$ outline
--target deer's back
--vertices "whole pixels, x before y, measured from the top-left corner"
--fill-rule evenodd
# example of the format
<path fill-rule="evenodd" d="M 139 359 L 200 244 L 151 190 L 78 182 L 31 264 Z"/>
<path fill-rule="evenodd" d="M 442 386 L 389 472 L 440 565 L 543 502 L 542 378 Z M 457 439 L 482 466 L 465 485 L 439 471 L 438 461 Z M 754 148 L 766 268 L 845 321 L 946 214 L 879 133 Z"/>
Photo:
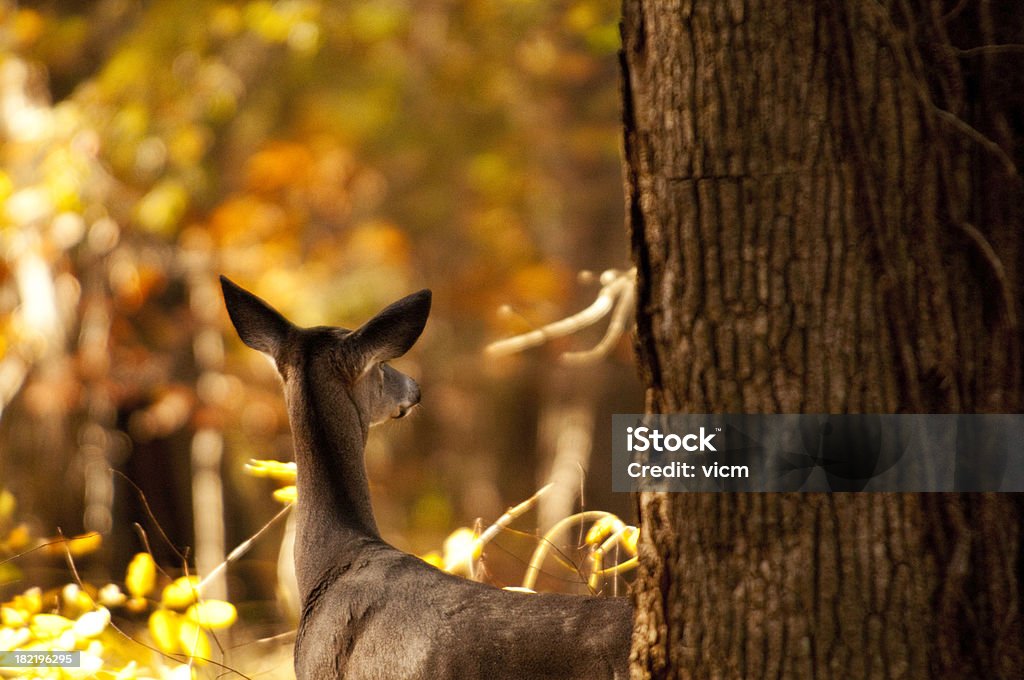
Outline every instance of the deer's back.
<path fill-rule="evenodd" d="M 296 643 L 296 671 L 298 679 L 345 678 L 349 680 L 405 679 L 446 680 L 549 678 L 626 679 L 633 611 L 625 599 L 513 593 L 445 574 L 382 543 L 369 545 L 357 558 L 329 569 L 305 602 Z"/>

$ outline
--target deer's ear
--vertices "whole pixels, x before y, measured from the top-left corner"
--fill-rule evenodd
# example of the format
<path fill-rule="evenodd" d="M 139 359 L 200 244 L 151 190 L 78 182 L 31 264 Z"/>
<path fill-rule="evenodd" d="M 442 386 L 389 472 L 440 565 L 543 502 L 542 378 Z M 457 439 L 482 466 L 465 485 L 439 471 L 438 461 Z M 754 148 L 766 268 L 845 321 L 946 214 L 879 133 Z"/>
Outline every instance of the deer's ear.
<path fill-rule="evenodd" d="M 245 290 L 222 275 L 220 279 L 226 306 L 232 322 L 242 341 L 248 346 L 276 358 L 278 350 L 291 329 L 292 324 L 262 299 Z"/>
<path fill-rule="evenodd" d="M 413 345 L 422 333 L 431 308 L 431 292 L 425 289 L 398 300 L 385 308 L 353 333 L 353 338 L 363 352 L 367 364 L 374 361 L 388 361 L 404 355 Z"/>

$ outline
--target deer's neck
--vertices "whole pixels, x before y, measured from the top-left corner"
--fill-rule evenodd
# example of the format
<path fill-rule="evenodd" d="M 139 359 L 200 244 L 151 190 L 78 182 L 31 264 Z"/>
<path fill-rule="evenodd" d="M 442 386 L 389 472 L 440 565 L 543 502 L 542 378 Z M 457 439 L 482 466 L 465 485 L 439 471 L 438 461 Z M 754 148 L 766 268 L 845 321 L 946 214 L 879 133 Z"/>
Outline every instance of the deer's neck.
<path fill-rule="evenodd" d="M 354 404 L 336 383 L 310 379 L 317 371 L 306 370 L 289 391 L 288 407 L 295 448 L 298 493 L 295 554 L 297 579 L 303 601 L 327 568 L 343 559 L 346 552 L 356 552 L 364 543 L 363 538 L 379 538 L 379 533 L 372 511 L 363 457 L 369 425 L 361 420 Z"/>

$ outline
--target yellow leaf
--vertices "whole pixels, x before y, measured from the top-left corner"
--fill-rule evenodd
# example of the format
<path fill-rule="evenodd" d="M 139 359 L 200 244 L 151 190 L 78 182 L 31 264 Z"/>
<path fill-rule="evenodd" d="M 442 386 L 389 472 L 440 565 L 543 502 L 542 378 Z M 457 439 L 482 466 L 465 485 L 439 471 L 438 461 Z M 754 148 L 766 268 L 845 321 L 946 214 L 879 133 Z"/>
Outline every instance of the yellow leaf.
<path fill-rule="evenodd" d="M 180 615 L 165 609 L 158 609 L 151 614 L 148 621 L 148 629 L 153 640 L 158 649 L 167 654 L 173 654 L 178 652 L 180 648 L 179 641 Z"/>
<path fill-rule="evenodd" d="M 38 614 L 33 616 L 30 625 L 31 633 L 37 638 L 50 638 L 55 637 L 72 626 L 73 622 L 68 618 L 55 614 Z"/>
<path fill-rule="evenodd" d="M 97 596 L 100 603 L 108 607 L 115 607 L 123 605 L 126 600 L 126 596 L 116 584 L 110 583 L 100 588 Z"/>
<path fill-rule="evenodd" d="M 279 481 L 294 484 L 296 480 L 296 464 L 293 462 L 284 462 L 276 460 L 269 460 L 251 459 L 245 466 L 246 473 L 256 477 L 269 478 Z"/>
<path fill-rule="evenodd" d="M 69 538 L 57 537 L 59 538 L 48 539 L 49 543 L 45 548 L 45 552 L 51 555 L 64 556 L 69 552 L 73 557 L 77 557 L 89 554 L 100 548 L 102 544 L 102 535 L 96 532 L 89 533 L 80 535 Z"/>
<path fill-rule="evenodd" d="M 442 569 L 444 565 L 444 561 L 439 551 L 433 550 L 425 554 L 420 556 L 420 559 L 437 568 Z"/>
<path fill-rule="evenodd" d="M 142 552 L 135 555 L 127 570 L 125 582 L 129 593 L 135 598 L 143 598 L 153 590 L 156 580 L 156 566 L 152 556 L 148 553 Z"/>
<path fill-rule="evenodd" d="M 77 616 L 82 613 L 92 611 L 95 607 L 95 602 L 88 592 L 85 591 L 75 583 L 69 583 L 62 588 L 61 593 L 61 599 L 63 603 L 63 610 L 64 614 L 70 617 Z"/>
<path fill-rule="evenodd" d="M 89 554 L 99 549 L 102 545 L 102 535 L 96 531 L 90 533 L 74 537 L 68 541 L 68 547 L 73 557 L 77 557 Z"/>
<path fill-rule="evenodd" d="M 483 547 L 476 533 L 470 529 L 462 527 L 451 533 L 445 541 L 443 546 L 444 558 L 444 570 L 450 573 L 462 575 L 469 575 L 472 571 L 472 566 L 481 556 Z"/>
<path fill-rule="evenodd" d="M 132 660 L 114 675 L 114 680 L 136 680 L 138 676 L 137 661 Z"/>
<path fill-rule="evenodd" d="M 82 651 L 78 660 L 79 664 L 75 672 L 71 677 L 88 677 L 93 678 L 97 677 L 103 668 L 105 663 L 103 658 L 98 654 L 91 651 Z"/>
<path fill-rule="evenodd" d="M 13 650 L 21 647 L 27 643 L 31 638 L 31 633 L 27 627 L 0 627 L 0 650 Z"/>
<path fill-rule="evenodd" d="M 195 658 L 197 662 L 202 659 L 206 659 L 210 658 L 211 652 L 210 642 L 206 634 L 200 626 L 194 622 L 188 619 L 181 619 L 178 629 L 178 640 L 183 651 L 190 656 Z"/>
<path fill-rule="evenodd" d="M 7 549 L 13 552 L 18 552 L 28 547 L 30 540 L 30 534 L 28 526 L 22 523 L 10 530 L 6 539 L 6 545 Z"/>
<path fill-rule="evenodd" d="M 160 182 L 144 196 L 140 199 L 135 208 L 135 217 L 141 227 L 145 230 L 163 236 L 172 236 L 176 231 L 179 223 L 188 208 L 189 200 L 188 190 L 182 182 L 168 179 Z"/>
<path fill-rule="evenodd" d="M 73 625 L 72 630 L 78 639 L 96 637 L 104 631 L 111 620 L 110 611 L 103 607 L 97 609 L 83 614 L 77 619 Z"/>
<path fill-rule="evenodd" d="M 32 615 L 42 611 L 42 590 L 38 587 L 32 587 L 20 595 L 15 596 L 10 605 L 28 615 Z"/>
<path fill-rule="evenodd" d="M 297 496 L 297 490 L 294 484 L 277 489 L 273 493 L 273 498 L 277 501 L 284 504 L 296 502 Z"/>
<path fill-rule="evenodd" d="M 196 669 L 187 664 L 183 664 L 171 668 L 163 673 L 161 677 L 165 680 L 196 680 L 197 676 Z"/>
<path fill-rule="evenodd" d="M 126 601 L 125 606 L 131 613 L 139 613 L 144 611 L 148 608 L 149 602 L 144 598 L 134 597 Z"/>
<path fill-rule="evenodd" d="M 184 609 L 195 602 L 198 594 L 196 590 L 200 581 L 198 576 L 192 575 L 178 578 L 163 589 L 161 600 L 162 604 L 166 607 L 172 609 Z"/>
<path fill-rule="evenodd" d="M 204 600 L 189 607 L 185 614 L 186 618 L 207 629 L 220 629 L 230 627 L 237 619 L 237 610 L 231 603 L 219 600 Z"/>
<path fill-rule="evenodd" d="M 16 508 L 16 500 L 13 494 L 6 489 L 0 489 L 0 522 L 5 522 L 11 519 Z M 5 176 L 0 173 L 0 184 Z M 1 198 L 3 193 L 0 193 Z"/>
<path fill-rule="evenodd" d="M 26 612 L 11 606 L 2 606 L 0 609 L 0 622 L 4 627 L 17 628 L 27 625 L 30 617 Z"/>

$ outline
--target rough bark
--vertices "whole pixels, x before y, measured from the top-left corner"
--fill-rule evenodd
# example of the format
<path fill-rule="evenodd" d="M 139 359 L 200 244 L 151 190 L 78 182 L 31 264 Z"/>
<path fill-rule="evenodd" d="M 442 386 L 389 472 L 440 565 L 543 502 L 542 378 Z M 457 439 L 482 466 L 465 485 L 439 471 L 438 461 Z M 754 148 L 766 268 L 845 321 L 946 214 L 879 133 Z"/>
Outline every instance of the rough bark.
<path fill-rule="evenodd" d="M 670 1 L 624 0 L 623 81 L 628 219 L 638 276 L 637 350 L 650 412 L 902 413 L 1020 411 L 1022 210 L 1020 130 L 1024 76 L 1010 49 L 967 51 L 1020 36 L 1024 11 L 1010 3 L 874 2 Z M 642 495 L 639 500 L 643 536 L 633 668 L 634 678 L 887 677 L 1020 677 L 1024 666 L 1021 525 L 1024 503 L 1009 495 Z"/>

